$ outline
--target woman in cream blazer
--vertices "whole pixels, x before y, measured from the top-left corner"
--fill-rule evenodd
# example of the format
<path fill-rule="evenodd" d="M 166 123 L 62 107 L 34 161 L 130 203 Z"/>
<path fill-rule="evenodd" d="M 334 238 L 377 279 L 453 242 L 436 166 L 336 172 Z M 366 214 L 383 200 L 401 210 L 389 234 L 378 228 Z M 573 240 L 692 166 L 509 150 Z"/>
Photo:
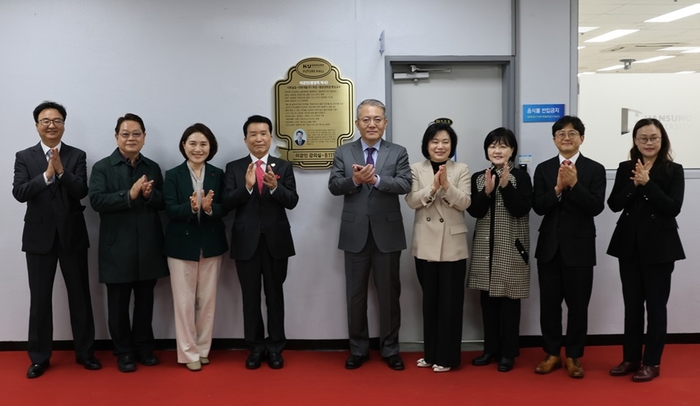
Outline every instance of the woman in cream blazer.
<path fill-rule="evenodd" d="M 465 211 L 470 204 L 470 177 L 467 165 L 452 161 L 457 143 L 457 136 L 450 125 L 452 121 L 444 119 L 430 125 L 425 132 L 422 142 L 422 151 L 427 160 L 411 165 L 412 179 L 412 190 L 406 196 L 407 204 L 415 210 L 412 246 L 412 254 L 415 258 L 417 275 L 423 291 L 424 345 L 425 356 L 417 361 L 417 367 L 432 367 L 435 372 L 444 372 L 460 365 L 464 286 L 468 253 L 466 225 L 464 221 Z"/>

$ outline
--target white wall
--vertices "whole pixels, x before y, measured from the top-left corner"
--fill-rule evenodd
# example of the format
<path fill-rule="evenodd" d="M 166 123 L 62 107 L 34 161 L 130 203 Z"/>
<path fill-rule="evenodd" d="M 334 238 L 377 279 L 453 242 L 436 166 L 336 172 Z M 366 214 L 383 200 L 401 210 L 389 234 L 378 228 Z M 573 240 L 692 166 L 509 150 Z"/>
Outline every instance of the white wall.
<path fill-rule="evenodd" d="M 117 117 L 131 111 L 144 117 L 148 133 L 143 153 L 161 164 L 163 171 L 182 161 L 176 145 L 183 130 L 197 120 L 210 126 L 220 141 L 220 151 L 211 163 L 220 166 L 247 153 L 242 138 L 242 124 L 251 113 L 273 116 L 273 85 L 303 57 L 321 56 L 340 68 L 342 76 L 354 81 L 357 101 L 370 97 L 384 99 L 384 57 L 379 54 L 379 34 L 385 30 L 386 54 L 455 54 L 460 55 L 511 54 L 511 1 L 434 1 L 427 13 L 423 2 L 312 0 L 290 3 L 266 0 L 251 2 L 216 0 L 201 2 L 177 1 L 135 1 L 94 2 L 68 1 L 0 2 L 0 51 L 4 62 L 0 67 L 0 106 L 8 135 L 1 164 L 8 192 L 0 196 L 0 207 L 6 218 L 0 246 L 9 276 L 0 287 L 0 341 L 25 340 L 29 305 L 24 254 L 19 250 L 24 205 L 14 201 L 10 193 L 14 152 L 39 142 L 30 113 L 40 101 L 52 98 L 68 108 L 65 142 L 87 150 L 89 167 L 114 149 L 113 130 Z M 289 213 L 298 255 L 291 258 L 285 288 L 287 307 L 287 338 L 337 339 L 347 337 L 342 254 L 337 247 L 341 199 L 327 192 L 328 171 L 295 170 L 301 203 Z M 226 260 L 220 282 L 214 337 L 242 337 L 242 317 L 239 287 L 233 262 Z M 97 257 L 98 217 L 89 207 L 86 213 L 93 247 L 90 251 L 91 280 L 98 338 L 107 339 L 105 288 L 97 282 Z M 174 337 L 169 279 L 162 279 L 157 286 L 154 327 L 157 338 Z M 58 277 L 55 290 L 55 339 L 71 339 L 62 277 Z M 484 37 L 496 23 L 505 27 Z M 403 318 L 418 319 L 422 315 L 406 313 Z"/>
<path fill-rule="evenodd" d="M 273 85 L 298 61 L 309 56 L 321 56 L 340 68 L 342 76 L 354 81 L 357 101 L 370 97 L 384 99 L 384 57 L 379 54 L 379 33 L 385 31 L 387 55 L 512 55 L 517 44 L 518 104 L 571 101 L 569 1 L 518 0 L 519 15 L 514 19 L 510 0 L 466 1 L 435 0 L 427 10 L 424 2 L 309 0 L 291 3 L 264 0 L 248 3 L 225 0 L 198 2 L 153 0 L 149 2 L 17 1 L 0 2 L 0 104 L 6 137 L 0 168 L 5 175 L 6 193 L 0 195 L 0 210 L 4 219 L 0 242 L 6 275 L 0 288 L 0 341 L 26 341 L 29 300 L 25 261 L 19 245 L 25 206 L 15 201 L 10 193 L 15 152 L 38 142 L 30 111 L 44 99 L 56 100 L 68 108 L 64 141 L 87 151 L 89 167 L 114 149 L 113 129 L 117 117 L 131 111 L 144 117 L 148 135 L 143 153 L 161 164 L 163 171 L 181 162 L 176 143 L 185 127 L 197 121 L 207 124 L 219 138 L 220 151 L 211 163 L 220 166 L 247 153 L 242 140 L 242 124 L 251 113 L 273 116 Z M 336 249 L 341 200 L 327 192 L 328 171 L 295 171 L 301 203 L 289 213 L 298 254 L 290 260 L 286 290 L 288 339 L 335 339 L 347 337 L 342 253 Z M 220 282 L 214 337 L 242 338 L 242 316 L 239 287 L 232 261 L 226 260 Z M 91 281 L 98 339 L 109 339 L 106 324 L 105 288 L 97 282 L 97 255 L 98 217 L 89 207 L 86 214 L 93 247 L 90 251 Z M 521 137 L 522 153 L 532 153 L 535 164 L 555 154 L 548 125 L 519 124 L 516 133 Z M 156 338 L 174 338 L 169 280 L 164 278 L 158 285 L 154 325 Z M 63 279 L 57 276 L 55 295 L 55 340 L 71 339 Z M 539 335 L 536 276 L 533 268 L 533 297 L 523 303 L 522 334 Z M 620 324 L 592 313 L 592 333 L 620 333 Z M 609 297 L 620 315 L 619 288 L 611 284 L 595 287 L 594 296 Z M 678 332 L 692 325 L 683 314 L 672 315 L 671 331 Z M 401 271 L 405 285 L 415 284 L 413 270 Z M 418 323 L 422 315 L 404 311 L 404 322 Z M 416 341 L 422 337 L 401 335 L 401 341 Z M 540 219 L 533 215 L 533 238 Z M 672 300 L 682 299 L 682 292 L 675 291 Z M 372 317 L 372 332 L 377 332 L 376 317 Z M 519 40 L 514 45 L 514 20 Z M 608 237 L 599 233 L 599 244 Z"/>

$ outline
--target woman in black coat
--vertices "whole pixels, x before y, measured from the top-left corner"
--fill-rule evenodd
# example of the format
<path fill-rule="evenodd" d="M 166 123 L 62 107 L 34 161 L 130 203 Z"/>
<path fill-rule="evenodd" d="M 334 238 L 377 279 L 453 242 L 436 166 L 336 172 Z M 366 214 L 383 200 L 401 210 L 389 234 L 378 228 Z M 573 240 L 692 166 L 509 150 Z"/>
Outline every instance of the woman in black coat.
<path fill-rule="evenodd" d="M 657 119 L 645 118 L 636 123 L 633 131 L 634 143 L 630 153 L 630 160 L 620 163 L 608 204 L 614 212 L 623 211 L 613 234 L 607 253 L 618 258 L 619 262 L 625 310 L 623 353 L 623 362 L 609 371 L 612 376 L 622 376 L 634 373 L 632 380 L 638 382 L 650 381 L 659 375 L 661 357 L 665 343 L 667 328 L 667 304 L 669 296 L 674 262 L 686 258 L 678 233 L 676 217 L 680 212 L 684 194 L 684 174 L 682 166 L 672 161 L 669 137 L 662 124 Z M 647 312 L 646 346 L 643 345 L 645 304 Z"/>

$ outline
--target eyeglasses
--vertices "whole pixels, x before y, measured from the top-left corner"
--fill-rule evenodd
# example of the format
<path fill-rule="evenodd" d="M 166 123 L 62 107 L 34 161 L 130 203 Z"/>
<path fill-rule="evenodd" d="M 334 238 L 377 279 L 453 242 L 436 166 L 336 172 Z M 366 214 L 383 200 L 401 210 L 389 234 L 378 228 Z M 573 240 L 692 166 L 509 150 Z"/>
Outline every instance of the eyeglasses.
<path fill-rule="evenodd" d="M 52 123 L 56 126 L 60 126 L 64 124 L 64 119 L 60 118 L 51 119 L 45 118 L 43 119 L 37 120 L 40 124 L 47 127 Z"/>
<path fill-rule="evenodd" d="M 637 142 L 638 142 L 643 145 L 648 143 L 651 142 L 652 144 L 656 144 L 660 141 L 661 137 L 653 137 L 649 138 L 643 137 L 636 137 Z"/>
<path fill-rule="evenodd" d="M 375 117 L 364 117 L 358 120 L 365 126 L 367 126 L 371 124 L 369 123 L 373 123 L 376 125 L 380 125 L 385 119 L 382 117 L 377 116 Z"/>
<path fill-rule="evenodd" d="M 126 132 L 119 133 L 119 135 L 122 139 L 128 139 L 131 137 L 137 139 L 141 138 L 144 134 L 145 133 L 139 132 L 134 132 L 130 133 Z"/>
<path fill-rule="evenodd" d="M 562 131 L 558 131 L 560 132 L 556 132 L 555 135 L 558 139 L 573 138 L 580 135 L 578 131 L 567 131 L 569 132 Z"/>

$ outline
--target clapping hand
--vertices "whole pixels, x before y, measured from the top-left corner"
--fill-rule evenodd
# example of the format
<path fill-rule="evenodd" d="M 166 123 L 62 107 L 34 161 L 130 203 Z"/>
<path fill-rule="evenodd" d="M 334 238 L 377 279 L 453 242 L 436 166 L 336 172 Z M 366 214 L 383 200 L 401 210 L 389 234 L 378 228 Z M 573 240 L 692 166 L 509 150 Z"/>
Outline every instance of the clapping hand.
<path fill-rule="evenodd" d="M 376 178 L 374 165 L 369 164 L 362 166 L 358 164 L 353 164 L 353 174 L 352 178 L 355 184 L 360 184 L 367 183 L 373 185 L 376 183 Z"/>
<path fill-rule="evenodd" d="M 630 179 L 634 181 L 635 186 L 644 186 L 649 180 L 649 172 L 652 166 L 652 162 L 647 162 L 644 164 L 638 159 L 635 165 L 635 167 L 632 171 L 633 176 Z"/>

